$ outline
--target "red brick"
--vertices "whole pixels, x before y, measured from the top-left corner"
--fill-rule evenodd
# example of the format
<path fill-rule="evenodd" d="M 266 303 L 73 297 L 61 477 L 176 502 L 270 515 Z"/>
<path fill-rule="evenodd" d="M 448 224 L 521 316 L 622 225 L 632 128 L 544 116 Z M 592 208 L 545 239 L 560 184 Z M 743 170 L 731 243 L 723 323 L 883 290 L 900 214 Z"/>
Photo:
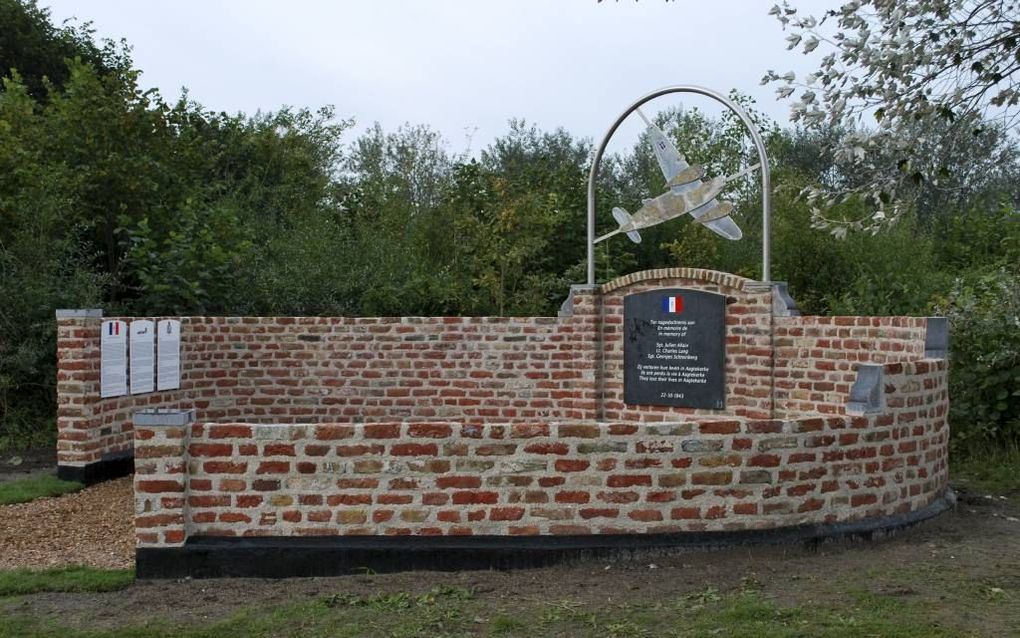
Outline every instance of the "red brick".
<path fill-rule="evenodd" d="M 615 508 L 583 508 L 578 511 L 581 518 L 585 519 L 600 518 L 616 518 L 619 514 L 619 509 Z"/>
<path fill-rule="evenodd" d="M 337 480 L 336 483 L 339 490 L 369 490 L 377 488 L 379 483 L 378 479 L 372 478 L 366 478 L 361 477 L 357 478 L 342 478 Z"/>
<path fill-rule="evenodd" d="M 444 476 L 436 478 L 436 485 L 440 488 L 453 488 L 466 489 L 477 488 L 481 486 L 481 478 L 476 476 Z"/>
<path fill-rule="evenodd" d="M 559 459 L 555 461 L 555 470 L 561 472 L 577 472 L 586 470 L 590 467 L 590 462 L 586 460 L 577 460 Z"/>
<path fill-rule="evenodd" d="M 661 512 L 657 510 L 637 510 L 629 512 L 628 517 L 634 520 L 645 522 L 660 521 L 664 519 Z"/>
<path fill-rule="evenodd" d="M 733 513 L 740 515 L 756 515 L 758 512 L 758 505 L 755 503 L 737 503 L 733 505 Z"/>
<path fill-rule="evenodd" d="M 621 504 L 636 502 L 640 498 L 638 493 L 633 491 L 616 491 L 612 492 L 599 492 L 596 497 L 603 502 Z"/>
<path fill-rule="evenodd" d="M 548 436 L 550 432 L 550 427 L 546 424 L 513 424 L 511 430 L 513 438 L 530 438 L 544 436 Z"/>
<path fill-rule="evenodd" d="M 497 507 L 491 509 L 490 512 L 489 519 L 493 521 L 502 521 L 519 520 L 523 517 L 525 510 L 523 507 Z"/>
<path fill-rule="evenodd" d="M 355 431 L 352 426 L 332 425 L 321 425 L 316 427 L 315 432 L 315 438 L 318 440 L 336 440 L 353 438 Z"/>
<path fill-rule="evenodd" d="M 208 474 L 240 474 L 247 471 L 247 463 L 244 462 L 238 463 L 230 461 L 207 461 L 202 464 L 203 471 Z"/>
<path fill-rule="evenodd" d="M 360 505 L 370 505 L 372 502 L 372 495 L 367 493 L 348 493 L 342 494 L 327 495 L 326 501 L 327 505 L 333 507 L 339 505 L 351 506 Z"/>
<path fill-rule="evenodd" d="M 851 497 L 851 506 L 856 507 L 864 505 L 874 504 L 878 502 L 878 497 L 874 494 L 856 494 Z"/>
<path fill-rule="evenodd" d="M 652 486 L 652 477 L 649 475 L 614 475 L 607 478 L 607 487 L 614 487 L 619 488 L 637 486 Z"/>
<path fill-rule="evenodd" d="M 164 480 L 147 480 L 137 481 L 136 479 L 135 488 L 138 491 L 148 493 L 157 493 L 180 492 L 184 492 L 184 484 L 178 481 Z"/>
<path fill-rule="evenodd" d="M 393 444 L 390 449 L 390 454 L 394 456 L 436 456 L 438 453 L 438 447 L 435 443 L 423 444 L 406 443 L 404 444 Z"/>
<path fill-rule="evenodd" d="M 377 498 L 377 503 L 381 504 L 390 505 L 410 504 L 413 500 L 413 496 L 410 494 L 380 494 Z"/>
<path fill-rule="evenodd" d="M 554 500 L 558 503 L 571 503 L 582 504 L 590 502 L 590 493 L 583 491 L 561 491 L 556 493 Z"/>
<path fill-rule="evenodd" d="M 748 459 L 747 466 L 750 467 L 776 467 L 780 465 L 781 460 L 779 456 L 770 454 L 758 454 Z"/>
<path fill-rule="evenodd" d="M 219 507 L 230 506 L 232 498 L 228 495 L 195 495 L 188 498 L 188 503 L 190 507 Z"/>
<path fill-rule="evenodd" d="M 367 439 L 388 439 L 400 437 L 400 423 L 393 423 L 391 424 L 369 424 L 364 426 L 364 437 Z"/>
<path fill-rule="evenodd" d="M 701 519 L 700 509 L 696 507 L 683 507 L 681 508 L 673 508 L 671 511 L 671 519 Z"/>
<path fill-rule="evenodd" d="M 698 427 L 701 434 L 734 434 L 740 432 L 740 423 L 736 421 L 720 421 L 716 422 L 701 423 Z"/>
<path fill-rule="evenodd" d="M 691 482 L 696 485 L 725 485 L 732 482 L 732 473 L 728 471 L 720 471 L 716 472 L 697 472 L 692 474 L 691 478 Z"/>
<path fill-rule="evenodd" d="M 419 438 L 444 438 L 452 435 L 452 427 L 446 424 L 413 423 L 409 425 L 409 436 Z"/>
<path fill-rule="evenodd" d="M 569 453 L 569 446 L 563 443 L 556 442 L 554 443 L 536 443 L 528 445 L 524 448 L 524 451 L 533 454 L 547 454 L 564 455 Z"/>
<path fill-rule="evenodd" d="M 193 457 L 220 457 L 233 455 L 233 445 L 228 443 L 202 444 L 204 443 L 191 443 L 188 448 L 189 455 Z"/>
<path fill-rule="evenodd" d="M 450 498 L 449 494 L 443 493 L 424 493 L 421 497 L 422 505 L 444 505 L 448 503 Z"/>
<path fill-rule="evenodd" d="M 265 445 L 264 456 L 295 456 L 295 447 L 293 444 L 273 443 Z"/>
<path fill-rule="evenodd" d="M 164 543 L 171 544 L 178 544 L 184 542 L 186 537 L 184 530 L 165 530 L 163 534 Z"/>
<path fill-rule="evenodd" d="M 135 517 L 135 527 L 139 528 L 164 527 L 170 525 L 184 525 L 183 514 L 179 513 L 152 514 Z"/>
<path fill-rule="evenodd" d="M 248 438 L 252 437 L 250 425 L 228 424 L 222 425 L 210 425 L 208 432 L 208 438 L 212 439 L 231 438 Z"/>
<path fill-rule="evenodd" d="M 824 505 L 824 501 L 820 499 L 808 499 L 799 506 L 797 510 L 800 513 L 821 510 Z"/>
<path fill-rule="evenodd" d="M 489 491 L 461 491 L 453 493 L 453 504 L 495 504 L 498 500 L 498 493 Z"/>
<path fill-rule="evenodd" d="M 285 474 L 289 472 L 290 468 L 290 463 L 285 461 L 262 461 L 256 470 L 256 474 Z"/>
<path fill-rule="evenodd" d="M 601 434 L 600 427 L 596 425 L 574 424 L 560 424 L 558 427 L 558 436 L 561 438 L 598 438 Z"/>

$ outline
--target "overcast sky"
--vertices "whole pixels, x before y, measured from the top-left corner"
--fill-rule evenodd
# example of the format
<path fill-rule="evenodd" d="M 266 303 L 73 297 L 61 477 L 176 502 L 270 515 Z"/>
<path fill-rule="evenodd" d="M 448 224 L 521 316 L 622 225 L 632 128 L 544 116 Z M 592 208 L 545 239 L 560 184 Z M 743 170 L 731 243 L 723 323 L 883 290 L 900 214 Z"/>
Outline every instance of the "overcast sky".
<path fill-rule="evenodd" d="M 171 3 L 119 0 L 40 0 L 57 22 L 72 17 L 92 21 L 100 37 L 127 38 L 145 87 L 158 87 L 166 98 L 175 99 L 185 85 L 193 98 L 212 110 L 255 112 L 287 105 L 316 107 L 332 103 L 341 117 L 354 117 L 360 129 L 376 121 L 389 131 L 406 122 L 428 124 L 441 132 L 454 152 L 464 150 L 471 131 L 474 152 L 505 131 L 508 118 L 521 117 L 547 130 L 561 125 L 576 135 L 598 138 L 629 101 L 667 84 L 700 84 L 726 93 L 733 87 L 758 99 L 758 108 L 785 124 L 788 107 L 775 101 L 772 87 L 758 85 L 766 69 L 803 71 L 812 68 L 811 59 L 785 49 L 783 30 L 767 12 L 773 0 L 596 1 L 592 0 L 362 0 L 358 1 L 180 0 Z M 667 97 L 655 102 L 651 111 L 680 102 L 713 110 L 703 97 Z M 798 0 L 795 4 L 817 15 L 837 1 Z M 617 133 L 614 146 L 631 143 L 639 127 L 635 122 Z"/>

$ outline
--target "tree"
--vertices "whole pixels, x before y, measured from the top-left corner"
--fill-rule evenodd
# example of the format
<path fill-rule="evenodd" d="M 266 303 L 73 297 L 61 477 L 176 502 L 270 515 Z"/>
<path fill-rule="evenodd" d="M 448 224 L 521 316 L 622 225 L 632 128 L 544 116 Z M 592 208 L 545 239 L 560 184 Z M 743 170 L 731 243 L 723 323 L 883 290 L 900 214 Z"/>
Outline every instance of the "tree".
<path fill-rule="evenodd" d="M 954 171 L 967 168 L 966 163 L 982 158 L 961 158 L 948 151 L 994 128 L 999 134 L 1013 125 L 1020 112 L 1020 19 L 1016 3 L 1003 0 L 853 0 L 819 18 L 801 15 L 785 1 L 769 11 L 790 31 L 788 48 L 822 56 L 817 70 L 799 79 L 792 71 L 781 74 L 770 70 L 761 82 L 779 82 L 778 97 L 792 100 L 791 119 L 809 128 L 836 127 L 844 132 L 830 150 L 852 178 L 842 183 L 821 184 L 805 189 L 806 198 L 815 205 L 814 224 L 844 235 L 848 229 L 876 231 L 918 203 L 922 184 L 941 189 Z M 826 218 L 822 210 L 852 197 L 871 204 L 866 216 L 849 219 Z"/>
<path fill-rule="evenodd" d="M 30 95 L 37 100 L 45 99 L 48 92 L 46 83 L 61 87 L 70 76 L 65 59 L 77 58 L 104 72 L 117 68 L 126 69 L 131 66 L 127 47 L 108 42 L 100 46 L 94 41 L 94 31 L 89 23 L 78 25 L 66 23 L 58 27 L 51 22 L 49 10 L 39 8 L 35 0 L 0 0 L 0 65 L 0 77 L 9 77 L 13 70 L 17 70 Z"/>

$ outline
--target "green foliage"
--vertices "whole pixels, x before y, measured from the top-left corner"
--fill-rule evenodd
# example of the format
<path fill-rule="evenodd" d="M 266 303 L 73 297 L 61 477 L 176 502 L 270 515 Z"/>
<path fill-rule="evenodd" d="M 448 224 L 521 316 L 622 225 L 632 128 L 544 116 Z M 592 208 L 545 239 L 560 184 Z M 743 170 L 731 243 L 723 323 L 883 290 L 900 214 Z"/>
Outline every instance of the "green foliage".
<path fill-rule="evenodd" d="M 0 482 L 0 505 L 28 502 L 43 497 L 58 496 L 83 489 L 84 485 L 77 482 L 60 480 L 51 474 L 23 479 L 13 480 Z"/>
<path fill-rule="evenodd" d="M 49 10 L 38 6 L 37 0 L 0 0 L 0 55 L 0 78 L 9 77 L 15 69 L 20 74 L 29 93 L 34 99 L 43 100 L 48 96 L 47 83 L 61 87 L 70 75 L 65 60 L 77 58 L 100 70 L 108 71 L 117 68 L 128 69 L 131 63 L 126 50 L 109 43 L 98 45 L 94 39 L 94 31 L 88 22 L 82 25 L 66 24 L 58 27 L 51 22 Z"/>
<path fill-rule="evenodd" d="M 955 441 L 959 444 L 992 442 L 1016 445 L 1020 438 L 1020 286 L 1017 272 L 1003 269 L 986 272 L 974 272 L 956 280 L 941 308 L 949 319 L 951 328 L 950 358 L 951 402 L 951 419 Z"/>
<path fill-rule="evenodd" d="M 254 254 L 251 229 L 240 223 L 240 215 L 223 204 L 201 207 L 188 198 L 173 217 L 174 225 L 156 228 L 145 215 L 136 221 L 124 216 L 126 226 L 118 229 L 119 234 L 127 239 L 129 246 L 124 258 L 125 270 L 131 273 L 137 286 L 138 300 L 134 303 L 144 309 L 153 308 L 167 314 L 217 314 L 244 306 L 246 292 L 252 285 L 243 283 L 244 267 Z"/>
<path fill-rule="evenodd" d="M 553 315 L 574 283 L 585 281 L 586 190 L 592 144 L 561 129 L 546 132 L 517 119 L 475 158 L 451 154 L 438 134 L 426 126 L 406 125 L 390 133 L 375 125 L 355 140 L 344 139 L 352 122 L 336 118 L 332 109 L 288 109 L 251 116 L 209 112 L 186 95 L 174 103 L 140 87 L 125 44 L 96 43 L 89 25 L 55 27 L 33 0 L 0 0 L 0 74 L 0 299 L 0 444 L 53 442 L 55 361 L 54 308 L 102 307 L 110 314 Z M 1005 131 L 991 126 L 951 147 L 939 147 L 939 162 L 961 165 L 955 174 L 920 184 L 915 206 L 880 234 L 854 233 L 841 240 L 829 235 L 797 194 L 810 185 L 853 191 L 863 183 L 852 162 L 824 151 L 848 132 L 828 127 L 784 131 L 755 111 L 749 98 L 733 94 L 760 128 L 773 160 L 773 277 L 787 282 L 802 311 L 821 314 L 930 314 L 936 307 L 953 319 L 952 420 L 958 438 L 1005 440 L 1016 435 L 1015 327 L 1011 328 L 1020 240 L 1017 144 Z M 723 197 L 734 202 L 745 239 L 730 243 L 684 217 L 643 231 L 641 245 L 617 237 L 598 245 L 595 255 L 598 279 L 669 265 L 706 267 L 758 278 L 762 235 L 759 181 L 752 176 L 733 182 Z M 742 124 L 729 113 L 716 119 L 695 108 L 672 108 L 653 117 L 691 162 L 705 165 L 710 175 L 731 174 L 758 160 Z M 596 182 L 598 232 L 614 228 L 612 206 L 634 209 L 666 188 L 645 136 L 625 153 L 605 157 Z M 828 216 L 846 221 L 869 215 L 867 197 L 848 197 L 826 207 Z"/>
<path fill-rule="evenodd" d="M 80 566 L 40 570 L 0 570 L 0 596 L 14 596 L 45 592 L 105 592 L 121 590 L 131 585 L 134 580 L 134 570 L 103 570 Z"/>

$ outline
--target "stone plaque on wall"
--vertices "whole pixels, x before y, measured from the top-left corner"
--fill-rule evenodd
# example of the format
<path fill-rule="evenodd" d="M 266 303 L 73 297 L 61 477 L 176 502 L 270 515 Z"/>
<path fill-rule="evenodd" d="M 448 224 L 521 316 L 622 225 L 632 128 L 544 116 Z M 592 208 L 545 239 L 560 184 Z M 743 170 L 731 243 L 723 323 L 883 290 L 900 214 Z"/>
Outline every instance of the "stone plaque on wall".
<path fill-rule="evenodd" d="M 130 394 L 139 394 L 152 392 L 154 388 L 154 373 L 155 355 L 154 350 L 155 338 L 155 326 L 153 320 L 137 319 L 130 322 L 129 368 Z"/>
<path fill-rule="evenodd" d="M 624 300 L 624 402 L 633 405 L 656 405 L 693 408 L 724 409 L 725 402 L 725 296 L 713 293 L 681 289 L 664 289 L 629 295 Z"/>
<path fill-rule="evenodd" d="M 100 398 L 114 397 L 126 395 L 128 391 L 127 376 L 127 353 L 128 323 L 118 320 L 108 320 L 101 323 L 100 373 Z"/>

